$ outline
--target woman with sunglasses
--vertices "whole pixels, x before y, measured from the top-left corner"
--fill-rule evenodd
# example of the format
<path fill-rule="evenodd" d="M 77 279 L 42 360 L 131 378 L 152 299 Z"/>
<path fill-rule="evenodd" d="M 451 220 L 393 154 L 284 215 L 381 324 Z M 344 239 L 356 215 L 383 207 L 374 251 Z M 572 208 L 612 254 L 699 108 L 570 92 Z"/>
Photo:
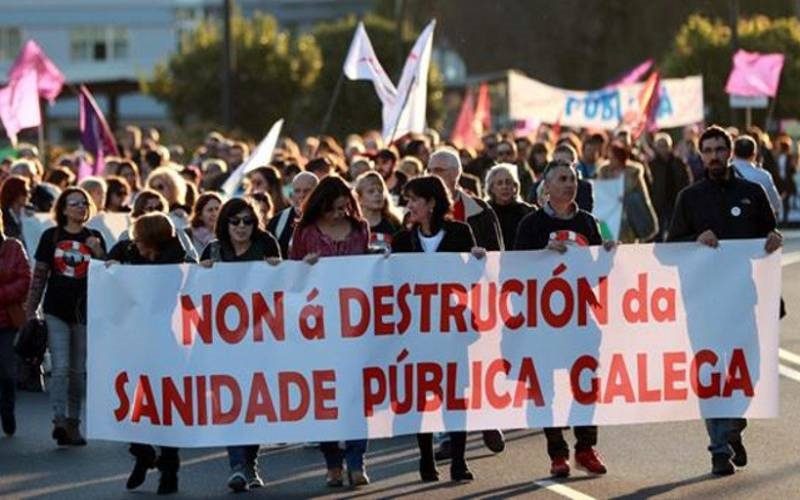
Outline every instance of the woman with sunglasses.
<path fill-rule="evenodd" d="M 202 255 L 201 266 L 210 267 L 216 262 L 265 261 L 273 265 L 280 262 L 280 250 L 277 240 L 269 233 L 262 230 L 257 210 L 251 201 L 241 198 L 233 198 L 222 205 L 217 218 L 215 230 L 216 238 L 207 245 Z M 259 475 L 257 460 L 259 444 L 247 445 L 229 446 L 227 449 L 231 471 L 228 481 L 229 488 L 236 492 L 240 492 L 265 486 Z"/>
<path fill-rule="evenodd" d="M 94 213 L 94 206 L 90 196 L 82 188 L 72 187 L 63 191 L 56 201 L 54 211 L 56 226 L 45 231 L 40 238 L 35 254 L 36 261 L 31 289 L 26 306 L 26 317 L 33 320 L 44 295 L 43 307 L 48 330 L 48 339 L 52 365 L 51 380 L 49 389 L 51 405 L 54 413 L 52 438 L 60 445 L 81 446 L 87 444 L 79 430 L 82 402 L 85 396 L 86 372 L 86 324 L 87 276 L 90 259 L 104 259 L 106 255 L 105 243 L 100 232 L 86 227 L 86 223 Z"/>
<path fill-rule="evenodd" d="M 320 257 L 368 254 L 369 230 L 367 223 L 362 216 L 358 203 L 352 191 L 340 177 L 329 175 L 320 181 L 304 203 L 301 216 L 294 230 L 290 251 L 290 258 L 314 265 Z M 337 441 L 320 443 L 320 448 L 325 458 L 327 469 L 326 484 L 332 487 L 339 487 L 343 485 L 343 462 L 347 463 L 349 483 L 354 487 L 369 484 L 369 479 L 365 471 L 364 458 L 368 443 L 366 439 L 347 440 L 345 451 L 341 450 Z"/>

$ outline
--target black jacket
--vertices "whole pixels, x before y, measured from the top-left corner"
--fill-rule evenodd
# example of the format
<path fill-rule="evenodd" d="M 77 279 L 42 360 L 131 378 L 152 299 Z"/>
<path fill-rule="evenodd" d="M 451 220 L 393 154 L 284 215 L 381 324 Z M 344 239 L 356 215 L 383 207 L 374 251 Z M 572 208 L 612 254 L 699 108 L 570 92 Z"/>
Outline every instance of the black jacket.
<path fill-rule="evenodd" d="M 720 239 L 740 239 L 764 237 L 776 227 L 776 220 L 763 188 L 758 184 L 731 175 L 726 181 L 714 181 L 707 178 L 684 189 L 679 193 L 673 214 L 672 222 L 667 237 L 667 241 L 693 241 L 703 232 L 710 229 Z"/>
<path fill-rule="evenodd" d="M 472 197 L 462 191 L 460 194 L 464 207 L 466 222 L 470 227 L 478 246 L 482 247 L 489 251 L 497 251 L 505 249 L 500 224 L 492 208 L 484 201 L 478 198 Z"/>
<path fill-rule="evenodd" d="M 469 225 L 460 222 L 449 220 L 445 220 L 442 228 L 445 233 L 441 242 L 437 248 L 436 252 L 470 252 L 472 248 L 476 246 L 476 242 L 471 229 Z M 404 253 L 423 252 L 424 250 L 420 241 L 417 227 L 415 226 L 410 229 L 403 230 L 394 235 L 392 242 L 392 251 L 396 253 Z"/>
<path fill-rule="evenodd" d="M 201 257 L 201 261 L 209 259 L 214 261 L 231 262 L 253 261 L 264 260 L 268 258 L 276 257 L 280 258 L 281 255 L 278 241 L 270 233 L 258 230 L 252 237 L 252 243 L 250 247 L 244 254 L 237 256 L 234 249 L 228 244 L 223 243 L 218 240 L 213 240 L 206 246 Z"/>
<path fill-rule="evenodd" d="M 267 229 L 278 241 L 280 248 L 281 255 L 285 257 L 289 255 L 289 246 L 294 230 L 295 222 L 299 215 L 291 205 L 285 209 L 279 212 L 271 219 L 267 225 Z M 279 225 L 281 226 L 281 231 L 278 233 Z"/>

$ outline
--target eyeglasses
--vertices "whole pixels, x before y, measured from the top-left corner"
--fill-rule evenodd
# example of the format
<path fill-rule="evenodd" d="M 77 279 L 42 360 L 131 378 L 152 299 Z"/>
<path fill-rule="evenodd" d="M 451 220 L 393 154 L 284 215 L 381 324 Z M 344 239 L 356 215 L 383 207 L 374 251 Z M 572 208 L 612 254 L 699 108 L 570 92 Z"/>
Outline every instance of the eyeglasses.
<path fill-rule="evenodd" d="M 74 208 L 86 208 L 89 206 L 88 202 L 84 201 L 74 201 L 72 202 L 68 202 L 65 204 L 69 207 Z"/>
<path fill-rule="evenodd" d="M 247 217 L 231 217 L 228 221 L 229 225 L 234 226 L 238 226 L 243 223 L 246 226 L 250 226 L 254 225 L 255 221 L 254 217 L 245 216 Z"/>

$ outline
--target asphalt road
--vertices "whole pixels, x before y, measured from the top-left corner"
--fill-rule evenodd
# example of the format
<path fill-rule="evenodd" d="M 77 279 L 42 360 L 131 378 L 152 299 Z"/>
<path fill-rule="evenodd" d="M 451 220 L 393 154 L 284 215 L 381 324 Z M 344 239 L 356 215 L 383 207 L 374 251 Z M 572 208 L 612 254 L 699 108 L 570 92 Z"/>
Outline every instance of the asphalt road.
<path fill-rule="evenodd" d="M 609 474 L 595 478 L 573 470 L 572 478 L 550 482 L 544 436 L 539 429 L 507 432 L 507 450 L 496 456 L 484 448 L 478 433 L 468 443 L 468 460 L 478 480 L 464 485 L 447 482 L 447 463 L 439 466 L 443 480 L 438 483 L 421 483 L 418 478 L 416 442 L 408 437 L 371 442 L 367 460 L 372 484 L 359 490 L 325 488 L 323 460 L 318 450 L 296 446 L 262 450 L 259 460 L 266 487 L 243 495 L 256 497 L 383 498 L 433 496 L 440 498 L 503 498 L 512 497 L 589 499 L 594 498 L 778 498 L 783 499 L 800 498 L 800 433 L 797 428 L 800 409 L 800 233 L 789 233 L 784 256 L 783 292 L 790 314 L 781 324 L 782 367 L 780 418 L 752 421 L 744 436 L 751 463 L 729 478 L 711 477 L 706 433 L 700 421 L 607 427 L 601 428 L 599 449 L 606 458 Z M 129 498 L 155 495 L 157 472 L 151 472 L 145 484 L 132 494 L 123 487 L 133 461 L 122 443 L 92 441 L 86 448 L 57 449 L 50 437 L 50 415 L 46 394 L 19 393 L 17 412 L 19 429 L 14 438 L 0 438 L 0 498 Z M 181 451 L 183 462 L 180 474 L 180 493 L 173 497 L 208 498 L 229 495 L 226 485 L 228 470 L 226 454 L 223 449 L 195 449 Z"/>

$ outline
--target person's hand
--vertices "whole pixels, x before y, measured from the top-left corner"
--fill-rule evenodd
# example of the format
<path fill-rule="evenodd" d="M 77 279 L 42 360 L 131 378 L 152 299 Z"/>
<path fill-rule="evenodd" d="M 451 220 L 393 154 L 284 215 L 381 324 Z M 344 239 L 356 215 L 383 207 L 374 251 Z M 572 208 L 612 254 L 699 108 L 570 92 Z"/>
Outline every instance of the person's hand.
<path fill-rule="evenodd" d="M 783 239 L 782 234 L 777 231 L 773 231 L 768 234 L 766 239 L 764 248 L 767 253 L 770 254 L 783 246 Z"/>
<path fill-rule="evenodd" d="M 308 254 L 303 258 L 303 262 L 304 262 L 310 265 L 313 265 L 317 263 L 319 259 L 319 254 L 313 252 Z"/>
<path fill-rule="evenodd" d="M 709 229 L 700 234 L 696 241 L 700 244 L 708 247 L 715 248 L 719 246 L 719 241 L 717 237 L 713 232 L 713 231 Z"/>
<path fill-rule="evenodd" d="M 565 253 L 567 250 L 567 244 L 563 241 L 551 240 L 547 245 L 546 249 L 557 252 L 561 254 Z"/>
<path fill-rule="evenodd" d="M 95 256 L 102 254 L 102 247 L 100 238 L 95 236 L 91 236 L 86 239 L 85 243 L 90 249 Z"/>
<path fill-rule="evenodd" d="M 607 251 L 611 251 L 615 249 L 618 245 L 618 242 L 614 240 L 608 240 L 603 242 L 603 248 Z"/>
<path fill-rule="evenodd" d="M 275 266 L 279 265 L 282 261 L 280 257 L 269 257 L 264 260 L 271 266 Z"/>
<path fill-rule="evenodd" d="M 472 248 L 470 252 L 476 259 L 481 260 L 486 257 L 487 252 L 485 248 L 476 246 Z"/>
<path fill-rule="evenodd" d="M 212 268 L 214 262 L 210 259 L 205 259 L 207 260 L 201 260 L 199 263 L 199 265 L 205 268 Z"/>
<path fill-rule="evenodd" d="M 105 266 L 106 268 L 110 268 L 112 265 L 116 265 L 120 264 L 120 262 L 112 259 L 113 260 L 109 260 L 105 261 Z"/>

